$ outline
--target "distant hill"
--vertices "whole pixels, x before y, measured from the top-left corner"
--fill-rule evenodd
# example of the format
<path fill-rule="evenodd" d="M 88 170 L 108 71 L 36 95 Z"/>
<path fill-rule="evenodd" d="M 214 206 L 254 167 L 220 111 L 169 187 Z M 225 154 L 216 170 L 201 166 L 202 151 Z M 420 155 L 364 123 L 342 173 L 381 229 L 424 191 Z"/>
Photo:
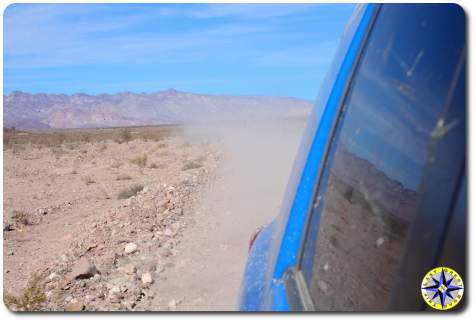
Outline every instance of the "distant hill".
<path fill-rule="evenodd" d="M 244 119 L 249 120 L 276 118 L 305 117 L 309 112 L 313 103 L 309 101 L 284 97 L 246 96 L 224 96 L 197 94 L 177 91 L 173 89 L 145 94 L 126 92 L 115 94 L 90 95 L 84 94 L 65 95 L 61 94 L 32 94 L 16 91 L 4 96 L 4 127 L 15 127 L 19 129 L 78 128 L 171 124 L 191 123 L 211 121 L 238 120 Z"/>

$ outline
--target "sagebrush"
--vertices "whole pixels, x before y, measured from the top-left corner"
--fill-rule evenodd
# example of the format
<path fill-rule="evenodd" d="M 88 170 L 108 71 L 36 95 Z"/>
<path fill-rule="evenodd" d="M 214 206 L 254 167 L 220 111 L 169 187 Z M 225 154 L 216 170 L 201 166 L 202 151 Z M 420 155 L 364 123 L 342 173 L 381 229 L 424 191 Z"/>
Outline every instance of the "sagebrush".
<path fill-rule="evenodd" d="M 124 189 L 119 192 L 117 196 L 118 199 L 127 199 L 138 194 L 139 192 L 143 190 L 144 186 L 139 184 L 135 184 L 137 185 L 132 185 L 131 187 Z"/>

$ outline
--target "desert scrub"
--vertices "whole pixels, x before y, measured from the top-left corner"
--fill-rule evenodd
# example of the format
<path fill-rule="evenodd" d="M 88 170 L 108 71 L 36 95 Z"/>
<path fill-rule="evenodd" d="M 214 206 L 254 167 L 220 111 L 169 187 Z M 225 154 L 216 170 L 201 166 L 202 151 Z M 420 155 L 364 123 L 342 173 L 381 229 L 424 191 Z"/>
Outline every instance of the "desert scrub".
<path fill-rule="evenodd" d="M 110 166 L 112 168 L 116 169 L 120 167 L 121 167 L 122 163 L 118 161 L 114 161 Z"/>
<path fill-rule="evenodd" d="M 126 174 L 121 174 L 117 176 L 116 179 L 117 181 L 124 180 L 131 180 L 132 178 L 132 177 Z"/>
<path fill-rule="evenodd" d="M 170 155 L 170 152 L 166 151 L 160 151 L 162 152 L 158 152 L 157 155 L 159 157 L 166 157 Z"/>
<path fill-rule="evenodd" d="M 37 273 L 33 273 L 30 277 L 26 287 L 21 294 L 17 297 L 13 295 L 6 292 L 4 294 L 4 302 L 8 309 L 15 311 L 37 311 L 41 310 L 42 306 L 46 301 L 45 288 L 44 275 Z"/>
<path fill-rule="evenodd" d="M 25 146 L 23 145 L 17 144 L 15 143 L 10 145 L 12 153 L 16 155 L 17 154 L 19 154 L 23 152 L 24 150 L 25 152 Z"/>
<path fill-rule="evenodd" d="M 84 134 L 79 137 L 79 141 L 84 142 L 82 143 L 87 143 L 91 142 L 91 138 L 88 134 Z"/>
<path fill-rule="evenodd" d="M 138 156 L 134 158 L 128 160 L 132 164 L 134 164 L 140 167 L 145 167 L 147 163 L 147 156 L 145 153 L 144 155 Z"/>
<path fill-rule="evenodd" d="M 96 183 L 96 182 L 92 176 L 86 176 L 82 178 L 83 182 L 87 185 L 90 185 Z"/>
<path fill-rule="evenodd" d="M 195 161 L 199 163 L 203 163 L 205 162 L 207 157 L 205 156 L 207 155 L 203 155 L 197 158 L 196 159 Z"/>
<path fill-rule="evenodd" d="M 28 213 L 24 211 L 14 210 L 12 214 L 12 218 L 13 222 L 17 225 L 27 225 L 31 224 L 31 215 Z"/>
<path fill-rule="evenodd" d="M 159 167 L 158 166 L 156 163 L 151 163 L 149 166 L 149 168 L 155 169 Z"/>
<path fill-rule="evenodd" d="M 61 148 L 63 144 L 64 144 L 66 140 L 66 136 L 65 133 L 51 133 L 53 134 L 44 137 L 41 141 L 42 144 L 48 147 L 53 149 L 56 148 Z"/>
<path fill-rule="evenodd" d="M 182 168 L 182 170 L 188 170 L 200 168 L 204 165 L 200 162 L 196 161 L 186 161 Z"/>
<path fill-rule="evenodd" d="M 101 152 L 105 151 L 107 149 L 107 145 L 106 144 L 102 144 L 98 147 L 98 151 Z"/>
<path fill-rule="evenodd" d="M 65 143 L 65 148 L 67 148 L 69 150 L 74 150 L 78 148 L 78 145 L 75 143 L 67 143 L 66 145 Z"/>
<path fill-rule="evenodd" d="M 128 142 L 132 140 L 132 135 L 130 129 L 126 128 L 122 128 L 119 132 L 118 135 L 118 139 L 115 141 L 120 144 L 126 142 Z"/>
<path fill-rule="evenodd" d="M 131 187 L 124 189 L 119 192 L 117 196 L 118 199 L 127 199 L 133 196 L 138 195 L 136 194 L 143 190 L 144 186 L 143 185 L 135 184 L 137 185 L 132 185 Z"/>
<path fill-rule="evenodd" d="M 59 159 L 63 156 L 67 154 L 67 151 L 63 150 L 62 147 L 52 147 L 51 149 L 51 153 L 56 157 L 54 158 Z"/>

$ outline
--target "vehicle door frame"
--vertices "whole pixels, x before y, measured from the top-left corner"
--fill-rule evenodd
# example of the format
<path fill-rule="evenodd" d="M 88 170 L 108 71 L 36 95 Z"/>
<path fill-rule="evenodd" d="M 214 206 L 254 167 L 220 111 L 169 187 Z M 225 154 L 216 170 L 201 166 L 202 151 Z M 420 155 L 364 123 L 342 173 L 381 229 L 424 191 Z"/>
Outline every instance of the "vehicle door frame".
<path fill-rule="evenodd" d="M 447 250 L 444 245 L 445 234 L 453 221 L 461 219 L 461 212 L 454 212 L 454 208 L 459 205 L 460 199 L 465 192 L 465 184 L 466 146 L 465 147 L 466 128 L 464 119 L 464 124 L 455 128 L 452 133 L 463 140 L 463 157 L 457 157 L 457 153 L 451 153 L 447 151 L 448 136 L 442 136 L 434 142 L 435 158 L 451 156 L 451 162 L 446 162 L 442 172 L 439 164 L 426 164 L 424 175 L 429 191 L 421 197 L 417 207 L 417 214 L 407 236 L 399 264 L 399 268 L 394 282 L 396 286 L 392 289 L 390 302 L 388 307 L 389 311 L 412 311 L 426 309 L 421 295 L 408 295 L 408 291 L 414 294 L 413 287 L 419 288 L 425 274 L 431 269 L 436 267 L 440 258 Z M 297 264 L 287 269 L 284 275 L 284 280 L 288 298 L 288 304 L 292 310 L 314 310 L 314 304 L 301 270 L 301 266 L 305 242 L 307 238 L 311 221 L 313 215 L 321 215 L 321 207 L 314 209 L 316 199 L 329 152 L 334 143 L 334 135 L 341 120 L 341 113 L 356 72 L 361 62 L 361 57 L 364 52 L 375 21 L 383 4 L 377 6 L 373 14 L 371 23 L 367 27 L 366 33 L 362 42 L 350 73 L 339 101 L 328 142 L 325 147 L 325 153 L 321 162 L 310 206 L 306 216 L 306 220 L 297 258 Z M 444 224 L 430 224 L 435 212 Z M 463 56 L 464 62 L 462 68 L 465 73 L 466 47 Z M 434 194 L 445 195 L 448 197 L 433 198 Z M 446 181 L 444 185 L 436 184 L 442 179 Z M 452 97 L 448 97 L 446 104 L 450 105 Z M 462 217 L 466 220 L 466 211 Z M 434 239 L 437 245 L 433 247 Z M 460 216 L 454 218 L 456 213 Z"/>

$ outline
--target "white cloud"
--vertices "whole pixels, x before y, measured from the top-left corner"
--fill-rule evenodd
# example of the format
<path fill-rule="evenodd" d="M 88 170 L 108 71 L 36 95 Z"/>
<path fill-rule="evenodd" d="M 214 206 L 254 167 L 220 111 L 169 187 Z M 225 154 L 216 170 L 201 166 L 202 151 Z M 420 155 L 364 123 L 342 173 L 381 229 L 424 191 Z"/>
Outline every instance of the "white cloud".
<path fill-rule="evenodd" d="M 301 70 L 313 70 L 320 66 L 328 66 L 338 42 L 325 35 L 325 16 L 312 14 L 305 16 L 314 5 L 173 5 L 169 6 L 111 5 L 94 4 L 82 5 L 42 5 L 15 5 L 8 8 L 4 18 L 4 66 L 7 73 L 8 85 L 13 88 L 23 88 L 25 83 L 40 83 L 55 88 L 56 83 L 63 84 L 68 73 L 61 72 L 62 67 L 80 67 L 82 72 L 95 66 L 142 64 L 155 66 L 192 63 L 209 63 L 225 65 L 240 70 L 240 64 L 250 67 L 271 67 L 278 71 L 281 67 L 297 67 Z M 129 87 L 139 91 L 142 86 L 163 87 L 172 86 L 188 88 L 193 86 L 190 79 L 183 79 L 186 69 L 177 68 L 181 76 L 174 83 L 171 76 L 154 86 L 156 81 L 141 80 L 119 81 L 99 85 L 105 90 L 112 90 Z M 284 79 L 279 80 L 275 73 L 259 75 L 259 79 L 266 79 L 268 83 L 284 83 L 293 78 L 300 79 L 298 74 L 282 73 Z M 192 80 L 197 83 L 207 83 L 218 86 L 229 80 L 228 76 L 213 78 L 203 75 L 202 79 Z M 300 23 L 304 23 L 307 18 L 315 25 L 324 26 L 319 30 L 305 30 Z M 67 87 L 84 88 L 83 80 L 67 79 Z M 38 68 L 48 68 L 48 74 L 42 74 Z M 167 25 L 169 20 L 180 21 L 172 26 Z M 326 8 L 325 4 L 317 8 Z M 235 87 L 233 83 L 227 87 Z"/>
<path fill-rule="evenodd" d="M 8 9 L 5 18 L 5 67 L 10 68 L 51 67 L 88 64 L 163 61 L 168 59 L 177 60 L 178 51 L 181 51 L 182 59 L 190 60 L 194 48 L 203 51 L 203 47 L 219 46 L 222 41 L 228 41 L 230 37 L 266 31 L 261 26 L 224 22 L 216 26 L 208 26 L 199 30 L 164 33 L 138 32 L 133 33 L 125 32 L 136 26 L 141 26 L 148 22 L 152 21 L 164 13 L 160 10 L 148 10 L 130 14 L 100 15 L 107 11 L 102 5 L 29 5 L 27 6 L 14 6 Z M 80 15 L 84 19 L 72 20 Z M 188 14 L 186 9 L 184 15 Z"/>

